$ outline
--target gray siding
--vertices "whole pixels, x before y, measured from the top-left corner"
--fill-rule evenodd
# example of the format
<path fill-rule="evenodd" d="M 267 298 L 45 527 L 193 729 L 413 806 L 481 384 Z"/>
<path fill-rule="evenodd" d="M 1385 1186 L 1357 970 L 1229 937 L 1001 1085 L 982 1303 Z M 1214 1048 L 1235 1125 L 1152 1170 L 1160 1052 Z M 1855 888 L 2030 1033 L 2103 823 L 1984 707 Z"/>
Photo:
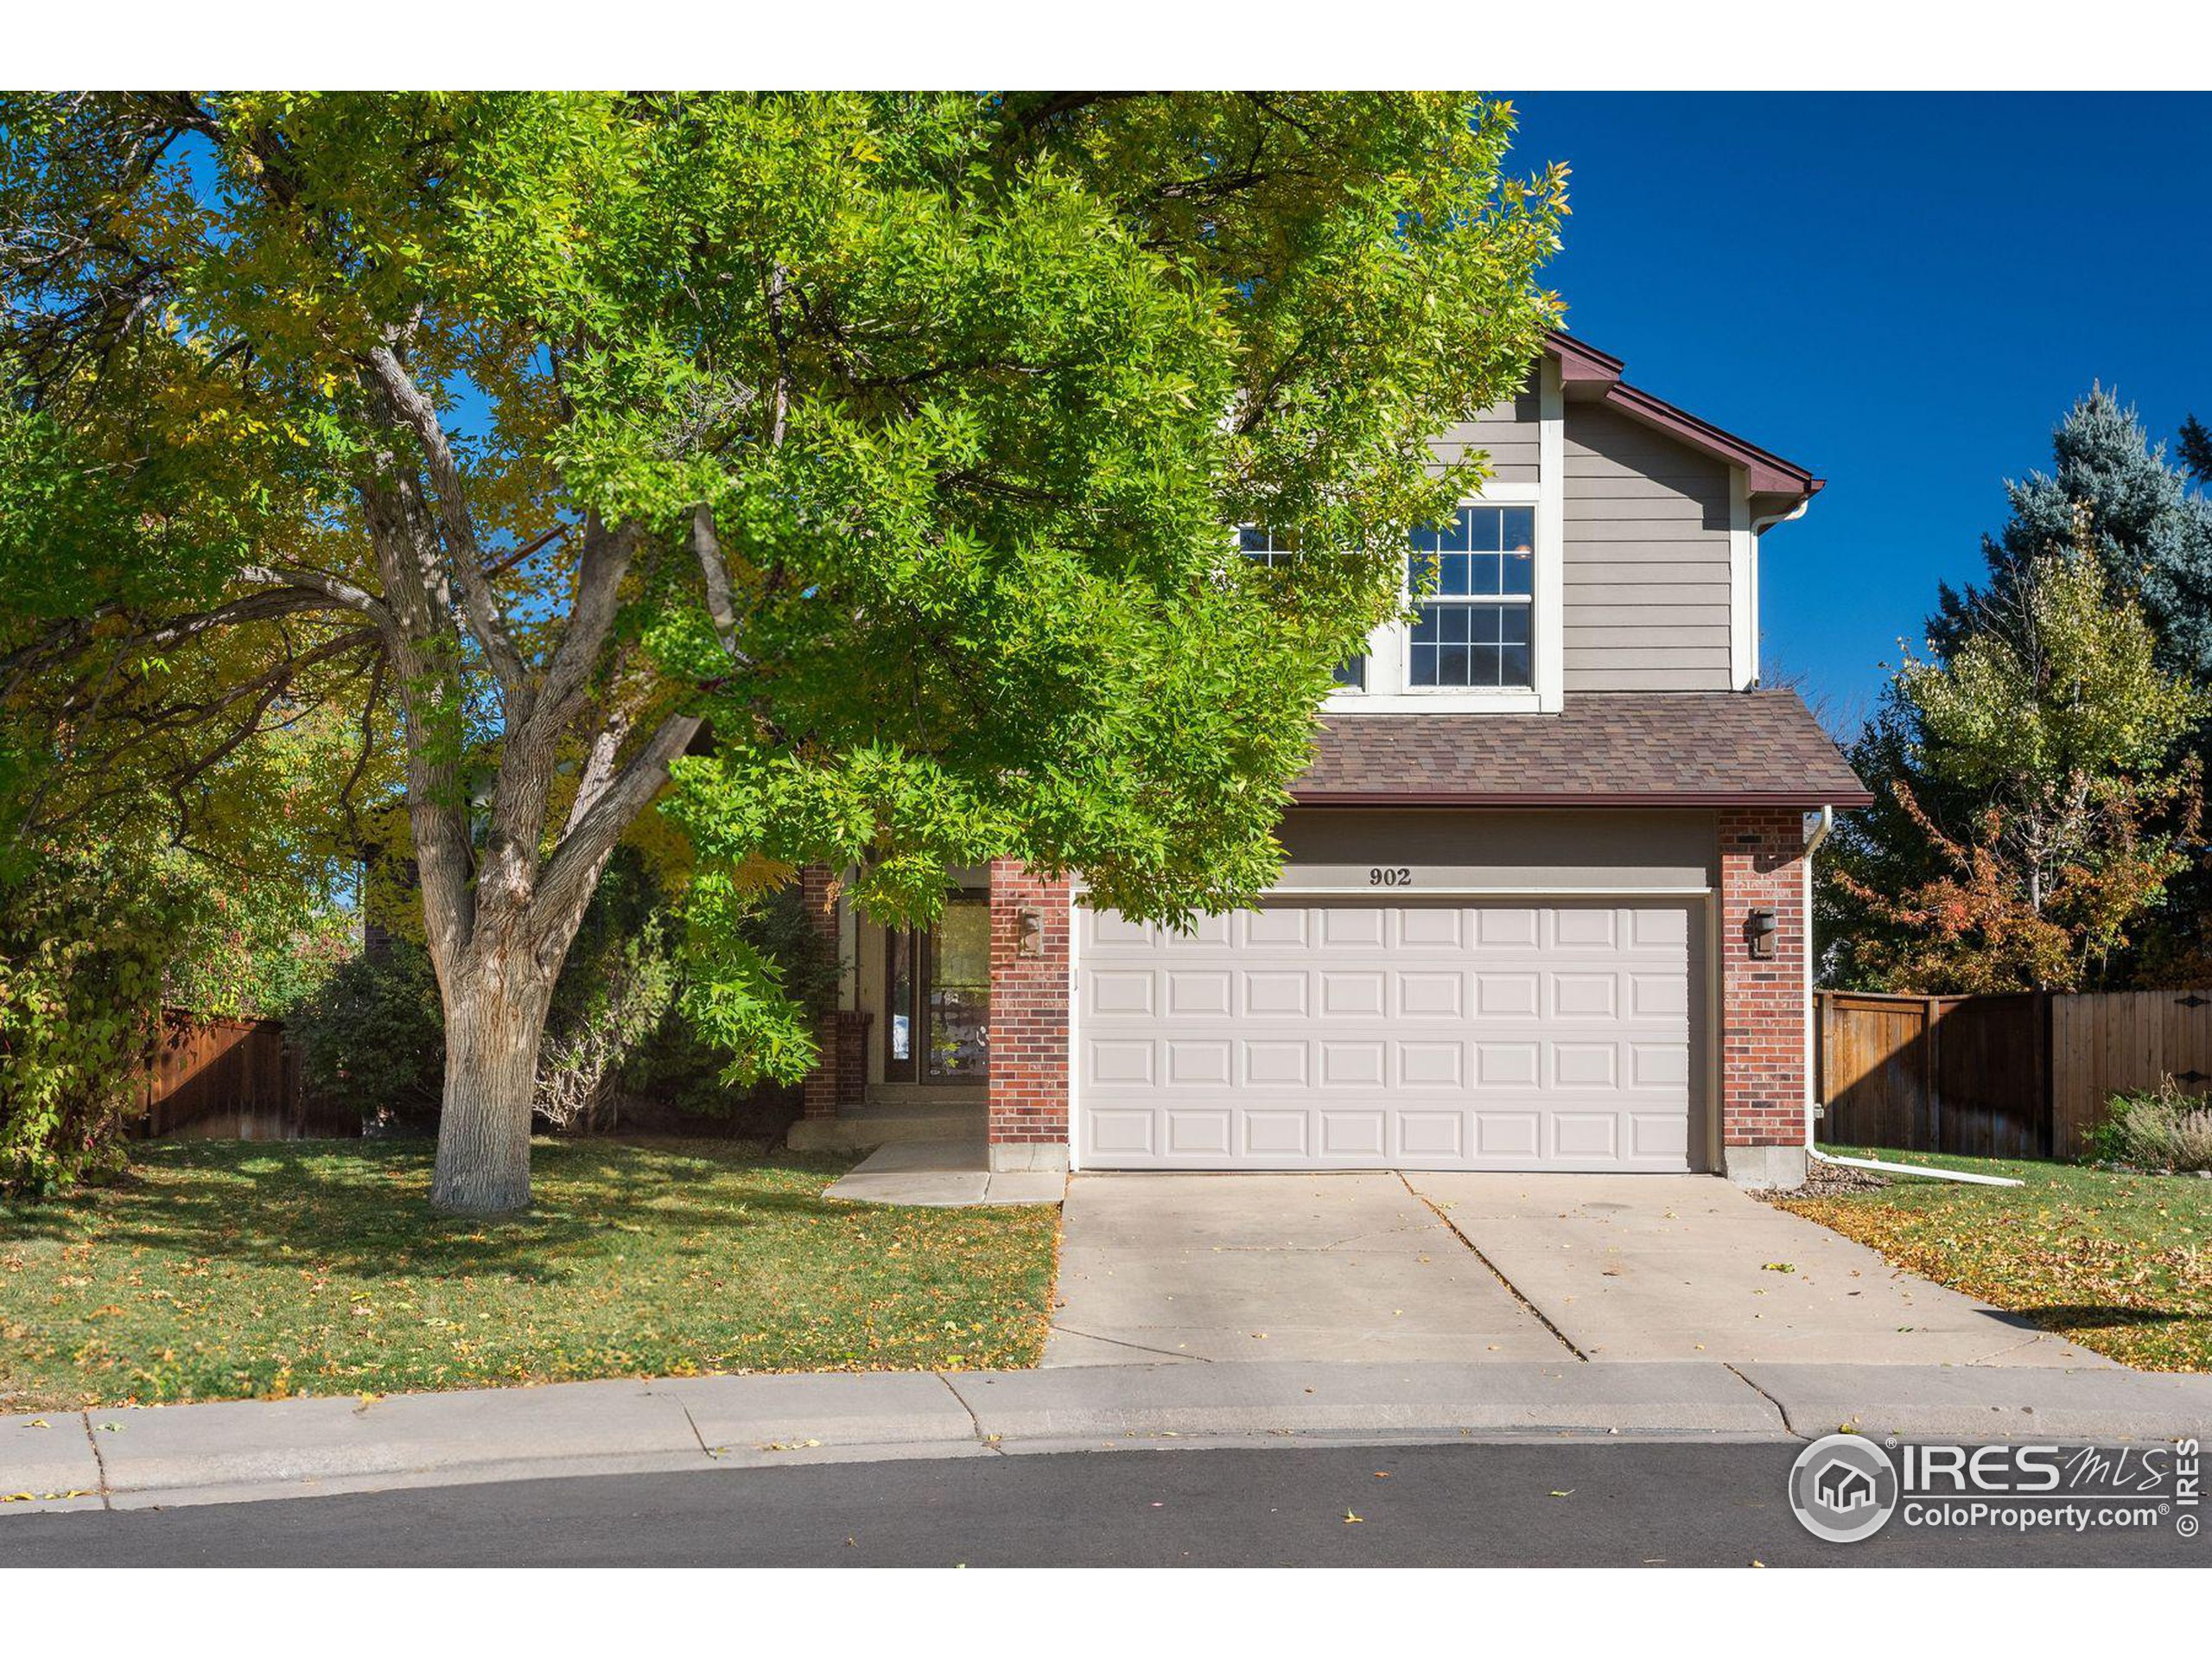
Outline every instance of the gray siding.
<path fill-rule="evenodd" d="M 1727 467 L 1611 410 L 1570 402 L 1565 409 L 1564 551 L 1564 688 L 1566 691 L 1726 690 L 1730 683 L 1730 477 Z"/>
<path fill-rule="evenodd" d="M 1540 412 L 1537 392 L 1532 384 L 1510 404 L 1503 404 L 1470 420 L 1453 423 L 1431 445 L 1441 463 L 1456 462 L 1470 450 L 1487 451 L 1493 477 L 1499 482 L 1533 484 L 1539 480 Z"/>

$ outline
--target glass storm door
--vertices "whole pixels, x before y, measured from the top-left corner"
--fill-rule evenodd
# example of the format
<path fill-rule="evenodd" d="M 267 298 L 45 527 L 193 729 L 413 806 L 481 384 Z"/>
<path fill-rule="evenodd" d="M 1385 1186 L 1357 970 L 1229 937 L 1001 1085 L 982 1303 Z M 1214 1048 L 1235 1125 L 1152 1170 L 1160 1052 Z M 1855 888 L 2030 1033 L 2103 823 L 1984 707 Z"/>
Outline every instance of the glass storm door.
<path fill-rule="evenodd" d="M 986 895 L 963 893 L 949 898 L 937 928 L 925 931 L 892 932 L 887 936 L 887 1081 L 939 1084 L 980 1084 L 987 1080 L 989 972 L 989 909 Z"/>

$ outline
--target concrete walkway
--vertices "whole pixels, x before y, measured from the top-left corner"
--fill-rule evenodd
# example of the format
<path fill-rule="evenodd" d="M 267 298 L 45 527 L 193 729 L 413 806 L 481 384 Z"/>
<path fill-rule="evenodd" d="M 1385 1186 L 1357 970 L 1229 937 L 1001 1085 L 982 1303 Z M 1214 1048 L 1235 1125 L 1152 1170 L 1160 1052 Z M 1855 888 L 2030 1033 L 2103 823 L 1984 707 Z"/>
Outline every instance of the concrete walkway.
<path fill-rule="evenodd" d="M 1556 1362 L 1089 1365 L 1029 1372 L 761 1376 L 594 1382 L 493 1391 L 239 1402 L 0 1417 L 0 1531 L 54 1510 L 132 1509 L 560 1476 L 1196 1445 L 1267 1446 L 1603 1437 L 1632 1439 L 1813 1439 L 1847 1422 L 1872 1435 L 2076 1441 L 2200 1437 L 2212 1422 L 2212 1377 L 2055 1369 L 1645 1363 L 1594 1363 Z"/>
<path fill-rule="evenodd" d="M 1060 1171 L 989 1171 L 985 1142 L 981 1138 L 893 1142 L 880 1147 L 823 1192 L 826 1198 L 886 1205 L 948 1207 L 1061 1203 L 1068 1177 Z"/>
<path fill-rule="evenodd" d="M 2113 1368 L 2112 1362 L 1991 1306 L 1892 1268 L 1873 1251 L 1707 1176 L 1543 1176 L 1368 1173 L 1304 1175 L 1082 1174 L 1071 1180 L 1048 1366 L 1118 1363 L 1154 1357 L 1204 1362 L 1370 1357 L 1506 1362 L 1560 1357 L 1599 1362 L 1676 1360 Z"/>

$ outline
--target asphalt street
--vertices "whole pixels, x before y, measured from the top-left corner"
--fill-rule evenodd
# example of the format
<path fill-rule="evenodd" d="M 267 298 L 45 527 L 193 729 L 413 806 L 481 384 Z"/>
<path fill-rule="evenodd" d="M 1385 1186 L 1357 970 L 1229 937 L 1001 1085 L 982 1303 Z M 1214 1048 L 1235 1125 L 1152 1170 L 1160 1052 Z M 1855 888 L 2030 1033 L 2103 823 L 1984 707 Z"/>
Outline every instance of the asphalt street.
<path fill-rule="evenodd" d="M 2212 1564 L 2209 1541 L 2158 1533 L 1911 1532 L 1896 1520 L 1859 1545 L 1827 1545 L 1805 1534 L 1787 1505 L 1784 1480 L 1798 1444 L 1579 1442 L 1141 1451 L 932 1459 L 540 1480 L 156 1510 L 0 1516 L 0 1567 L 647 1565 L 741 1567 L 1327 1566 L 2132 1566 Z"/>

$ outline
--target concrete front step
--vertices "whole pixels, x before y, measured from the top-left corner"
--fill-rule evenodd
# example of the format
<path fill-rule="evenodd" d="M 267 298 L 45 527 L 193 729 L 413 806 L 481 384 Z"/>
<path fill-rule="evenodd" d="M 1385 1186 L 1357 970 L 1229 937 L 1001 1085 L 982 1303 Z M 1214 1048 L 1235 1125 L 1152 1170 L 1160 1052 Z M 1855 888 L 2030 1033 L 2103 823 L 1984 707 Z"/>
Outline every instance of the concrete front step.
<path fill-rule="evenodd" d="M 988 1108 L 988 1088 L 982 1086 L 903 1084 L 872 1084 L 867 1087 L 862 1111 L 892 1108 L 916 1108 L 938 1111 L 969 1110 L 982 1113 Z"/>
<path fill-rule="evenodd" d="M 987 1113 L 981 1107 L 940 1110 L 897 1108 L 877 1110 L 861 1110 L 828 1119 L 804 1118 L 791 1125 L 786 1141 L 793 1150 L 855 1149 L 912 1141 L 973 1141 L 980 1152 L 987 1133 Z"/>

